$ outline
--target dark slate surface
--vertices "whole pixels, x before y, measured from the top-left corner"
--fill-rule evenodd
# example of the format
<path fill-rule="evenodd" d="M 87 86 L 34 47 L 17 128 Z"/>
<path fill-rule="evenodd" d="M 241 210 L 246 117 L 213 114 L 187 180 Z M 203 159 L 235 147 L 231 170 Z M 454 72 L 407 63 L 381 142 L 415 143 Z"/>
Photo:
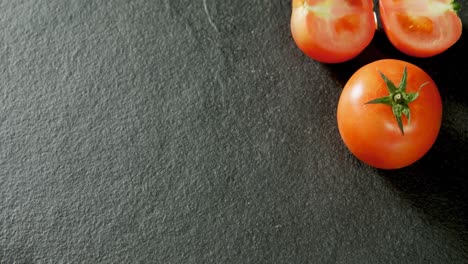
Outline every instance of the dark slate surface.
<path fill-rule="evenodd" d="M 304 56 L 295 46 L 289 32 L 290 1 L 256 0 L 252 1 L 178 0 L 135 1 L 119 0 L 113 1 L 3 0 L 0 6 L 0 263 L 468 263 L 468 257 L 468 114 L 468 94 L 467 31 L 455 46 L 442 55 L 429 59 L 414 59 L 398 53 L 379 31 L 372 43 L 357 59 L 339 65 L 322 65 Z M 336 105 L 343 85 L 353 72 L 365 64 L 380 58 L 397 58 L 410 61 L 426 70 L 439 86 L 444 106 L 443 123 L 439 138 L 428 154 L 413 166 L 397 171 L 376 170 L 357 161 L 341 142 L 335 121 Z M 468 3 L 463 1 L 461 17 L 468 24 Z"/>

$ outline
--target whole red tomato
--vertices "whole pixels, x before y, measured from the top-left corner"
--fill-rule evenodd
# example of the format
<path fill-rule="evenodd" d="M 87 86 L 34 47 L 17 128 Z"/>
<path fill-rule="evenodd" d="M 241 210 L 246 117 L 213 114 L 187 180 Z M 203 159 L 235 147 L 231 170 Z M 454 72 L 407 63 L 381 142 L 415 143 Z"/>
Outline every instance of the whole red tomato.
<path fill-rule="evenodd" d="M 337 117 L 339 132 L 348 149 L 360 160 L 374 167 L 385 169 L 393 169 L 405 167 L 420 159 L 431 147 L 436 139 L 441 125 L 442 113 L 442 104 L 438 89 L 435 83 L 428 74 L 418 67 L 410 63 L 397 60 L 387 59 L 373 62 L 364 66 L 354 73 L 345 86 L 340 97 L 337 109 Z"/>
<path fill-rule="evenodd" d="M 290 24 L 292 36 L 299 49 L 312 58 L 318 61 L 328 63 L 337 63 L 346 61 L 352 59 L 364 50 L 370 43 L 374 35 L 376 27 L 373 11 L 373 0 L 292 0 L 292 11 Z"/>
<path fill-rule="evenodd" d="M 455 1 L 451 0 L 380 0 L 379 4 L 380 8 L 380 15 L 384 29 L 391 43 L 402 52 L 415 57 L 428 57 L 436 55 L 443 52 L 457 42 L 462 33 L 462 23 L 457 14 L 459 6 Z"/>

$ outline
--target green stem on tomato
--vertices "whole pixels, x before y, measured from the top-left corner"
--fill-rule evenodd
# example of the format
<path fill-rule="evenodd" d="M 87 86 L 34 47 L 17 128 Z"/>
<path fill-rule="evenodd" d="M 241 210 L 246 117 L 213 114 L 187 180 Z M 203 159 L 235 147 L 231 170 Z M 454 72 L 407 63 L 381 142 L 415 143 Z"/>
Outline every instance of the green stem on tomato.
<path fill-rule="evenodd" d="M 420 91 L 422 87 L 428 84 L 427 82 L 422 84 L 417 92 L 413 93 L 406 93 L 407 83 L 407 68 L 405 67 L 403 71 L 403 74 L 398 87 L 386 77 L 383 73 L 379 71 L 379 73 L 384 81 L 389 92 L 390 95 L 379 98 L 373 99 L 365 104 L 384 104 L 390 106 L 392 109 L 393 114 L 396 120 L 402 135 L 404 135 L 404 131 L 402 119 L 403 114 L 407 119 L 409 124 L 411 116 L 410 111 L 409 104 L 417 99 Z"/>
<path fill-rule="evenodd" d="M 451 3 L 453 10 L 458 13 L 460 11 L 461 7 L 461 5 L 455 0 L 453 0 Z"/>

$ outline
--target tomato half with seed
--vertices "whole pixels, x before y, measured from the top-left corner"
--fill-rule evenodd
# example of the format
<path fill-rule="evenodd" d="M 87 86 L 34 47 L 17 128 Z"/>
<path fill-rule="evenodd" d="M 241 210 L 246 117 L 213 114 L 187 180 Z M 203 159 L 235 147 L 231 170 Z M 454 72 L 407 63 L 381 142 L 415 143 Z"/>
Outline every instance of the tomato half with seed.
<path fill-rule="evenodd" d="M 312 58 L 318 61 L 326 63 L 337 63 L 346 61 L 352 59 L 364 50 L 370 43 L 375 33 L 376 25 L 373 10 L 373 0 L 292 0 L 292 11 L 290 24 L 292 36 L 299 49 Z"/>
<path fill-rule="evenodd" d="M 388 38 L 395 47 L 402 52 L 408 55 L 418 57 L 430 57 L 442 53 L 458 41 L 462 33 L 462 23 L 456 12 L 460 6 L 452 0 L 380 0 L 379 4 L 381 21 Z"/>
<path fill-rule="evenodd" d="M 410 63 L 398 60 L 386 59 L 373 62 L 364 66 L 354 73 L 345 86 L 340 97 L 337 109 L 337 121 L 340 134 L 346 146 L 357 158 L 371 166 L 384 169 L 395 169 L 407 166 L 420 159 L 431 148 L 437 137 L 441 125 L 442 115 L 442 104 L 438 89 L 435 83 L 428 74 L 418 67 Z"/>

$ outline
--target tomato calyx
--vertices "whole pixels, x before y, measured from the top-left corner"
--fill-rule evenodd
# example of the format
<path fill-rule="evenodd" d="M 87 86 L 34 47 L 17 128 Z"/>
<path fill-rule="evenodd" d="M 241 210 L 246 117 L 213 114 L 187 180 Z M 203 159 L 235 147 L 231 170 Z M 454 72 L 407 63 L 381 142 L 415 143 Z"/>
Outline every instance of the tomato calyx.
<path fill-rule="evenodd" d="M 459 3 L 455 0 L 453 0 L 451 3 L 451 5 L 454 11 L 457 13 L 460 11 L 461 7 L 460 3 Z"/>
<path fill-rule="evenodd" d="M 407 68 L 405 67 L 403 71 L 403 74 L 398 87 L 396 87 L 394 83 L 387 78 L 383 73 L 379 71 L 379 73 L 384 81 L 389 92 L 389 95 L 384 97 L 374 99 L 364 104 L 384 104 L 390 106 L 392 109 L 393 114 L 396 120 L 402 135 L 404 135 L 404 132 L 402 118 L 403 114 L 407 119 L 409 124 L 411 116 L 410 112 L 409 103 L 414 102 L 418 98 L 420 90 L 422 89 L 422 87 L 428 84 L 428 82 L 424 83 L 420 86 L 418 91 L 414 93 L 406 93 L 407 81 Z"/>

